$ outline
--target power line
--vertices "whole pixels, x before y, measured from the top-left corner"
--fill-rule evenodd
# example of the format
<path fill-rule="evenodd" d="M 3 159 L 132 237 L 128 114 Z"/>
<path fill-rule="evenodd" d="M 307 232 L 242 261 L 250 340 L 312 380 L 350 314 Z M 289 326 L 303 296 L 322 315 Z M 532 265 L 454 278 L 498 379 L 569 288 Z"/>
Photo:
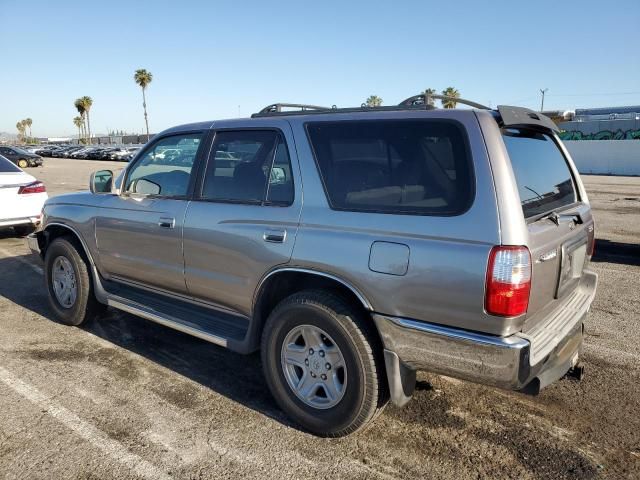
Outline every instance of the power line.
<path fill-rule="evenodd" d="M 629 95 L 636 95 L 640 94 L 640 91 L 633 92 L 623 92 L 613 93 L 615 92 L 607 93 L 598 93 L 576 94 L 550 94 L 546 96 L 561 97 L 572 97 L 595 96 L 606 96 Z"/>

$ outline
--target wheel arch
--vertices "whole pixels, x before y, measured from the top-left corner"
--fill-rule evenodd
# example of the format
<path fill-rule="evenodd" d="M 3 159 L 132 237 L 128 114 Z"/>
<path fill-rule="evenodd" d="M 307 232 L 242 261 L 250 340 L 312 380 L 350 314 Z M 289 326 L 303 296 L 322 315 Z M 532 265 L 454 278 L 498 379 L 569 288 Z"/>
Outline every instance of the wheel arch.
<path fill-rule="evenodd" d="M 64 237 L 71 237 L 77 248 L 81 256 L 87 261 L 94 288 L 95 295 L 99 302 L 107 304 L 107 294 L 103 287 L 95 262 L 86 243 L 78 231 L 74 227 L 58 222 L 52 222 L 47 224 L 41 233 L 43 234 L 43 241 L 38 240 L 41 248 L 41 256 L 44 260 L 48 246 L 57 238 Z"/>
<path fill-rule="evenodd" d="M 294 267 L 286 267 L 271 271 L 264 277 L 256 289 L 253 302 L 251 329 L 249 333 L 249 346 L 250 350 L 258 349 L 264 325 L 269 314 L 281 300 L 295 293 L 309 289 L 327 289 L 338 293 L 368 314 L 374 311 L 372 304 L 363 293 L 349 282 L 333 274 L 309 269 Z M 372 319 L 371 324 L 376 328 Z"/>
<path fill-rule="evenodd" d="M 46 250 L 54 239 L 64 236 L 72 236 L 76 242 L 82 249 L 82 253 L 88 261 L 91 267 L 95 267 L 95 263 L 86 243 L 82 237 L 76 229 L 66 224 L 55 222 L 47 224 L 43 231 L 45 241 L 42 250 L 42 256 L 44 257 Z"/>

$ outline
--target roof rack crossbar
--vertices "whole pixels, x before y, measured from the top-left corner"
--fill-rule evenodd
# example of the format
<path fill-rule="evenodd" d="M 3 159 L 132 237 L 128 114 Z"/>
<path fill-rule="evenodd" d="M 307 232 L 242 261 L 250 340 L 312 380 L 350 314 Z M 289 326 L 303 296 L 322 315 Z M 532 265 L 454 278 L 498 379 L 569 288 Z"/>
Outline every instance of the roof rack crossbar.
<path fill-rule="evenodd" d="M 283 108 L 289 108 L 298 109 L 302 111 L 314 111 L 329 110 L 332 108 L 320 106 L 305 104 L 281 103 L 276 103 L 263 108 L 258 114 L 279 113 L 283 112 Z"/>
<path fill-rule="evenodd" d="M 473 101 L 468 100 L 460 98 L 436 94 L 428 94 L 429 99 L 449 100 L 475 108 L 486 110 L 491 110 L 491 108 Z M 428 96 L 423 93 L 408 98 L 399 104 L 399 106 L 412 106 L 425 105 L 429 103 L 425 97 Z"/>

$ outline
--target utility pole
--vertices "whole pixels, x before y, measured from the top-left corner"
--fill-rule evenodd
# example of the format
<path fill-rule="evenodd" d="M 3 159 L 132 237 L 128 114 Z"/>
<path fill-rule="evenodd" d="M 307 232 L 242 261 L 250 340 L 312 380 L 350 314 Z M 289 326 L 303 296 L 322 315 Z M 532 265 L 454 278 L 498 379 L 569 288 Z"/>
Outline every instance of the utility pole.
<path fill-rule="evenodd" d="M 544 109 L 544 102 L 545 94 L 548 90 L 548 88 L 543 88 L 545 89 L 540 89 L 541 95 L 541 106 L 540 111 L 542 112 Z"/>

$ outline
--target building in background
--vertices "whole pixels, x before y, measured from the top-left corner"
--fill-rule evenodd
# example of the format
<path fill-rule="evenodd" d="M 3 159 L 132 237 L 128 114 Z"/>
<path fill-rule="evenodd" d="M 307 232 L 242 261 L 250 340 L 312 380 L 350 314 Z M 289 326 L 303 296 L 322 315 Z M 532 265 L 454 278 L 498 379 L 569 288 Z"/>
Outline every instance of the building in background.
<path fill-rule="evenodd" d="M 564 140 L 640 140 L 640 106 L 625 106 L 621 107 L 612 107 L 581 109 L 576 109 L 572 120 L 563 122 L 556 122 L 562 130 L 560 137 Z"/>

